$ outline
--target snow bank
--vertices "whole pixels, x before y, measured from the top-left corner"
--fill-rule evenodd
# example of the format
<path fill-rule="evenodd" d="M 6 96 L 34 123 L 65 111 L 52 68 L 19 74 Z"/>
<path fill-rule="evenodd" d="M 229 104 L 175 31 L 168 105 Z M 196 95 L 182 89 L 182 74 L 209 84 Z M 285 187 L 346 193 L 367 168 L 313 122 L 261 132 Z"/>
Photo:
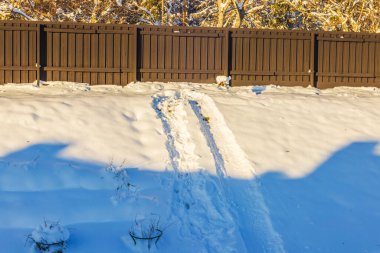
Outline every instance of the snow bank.
<path fill-rule="evenodd" d="M 70 235 L 69 231 L 65 228 L 61 226 L 58 222 L 45 221 L 45 222 L 32 232 L 31 237 L 35 242 L 41 242 L 47 244 L 56 244 L 54 243 L 64 242 L 68 240 Z"/>
<path fill-rule="evenodd" d="M 67 241 L 69 240 L 70 234 L 68 230 L 62 226 L 58 222 L 46 221 L 32 232 L 29 238 L 33 242 L 35 247 L 42 252 L 48 252 L 57 253 L 61 252 L 65 249 Z"/>
<path fill-rule="evenodd" d="M 38 87 L 32 84 L 0 86 L 0 139 L 0 213 L 0 244 L 6 253 L 24 252 L 25 237 L 42 220 L 58 220 L 70 228 L 70 245 L 66 252 L 142 252 L 127 235 L 136 218 L 159 217 L 164 233 L 152 251 L 161 252 L 243 252 L 376 252 L 380 225 L 380 195 L 377 190 L 380 186 L 379 160 L 380 146 L 380 91 L 375 88 L 338 88 L 327 90 L 311 88 L 269 86 L 228 88 L 205 84 L 190 84 L 136 83 L 125 87 L 113 86 L 89 86 L 85 84 L 55 82 Z M 116 167 L 112 174 L 106 169 L 111 161 Z M 134 186 L 130 195 L 129 185 Z"/>

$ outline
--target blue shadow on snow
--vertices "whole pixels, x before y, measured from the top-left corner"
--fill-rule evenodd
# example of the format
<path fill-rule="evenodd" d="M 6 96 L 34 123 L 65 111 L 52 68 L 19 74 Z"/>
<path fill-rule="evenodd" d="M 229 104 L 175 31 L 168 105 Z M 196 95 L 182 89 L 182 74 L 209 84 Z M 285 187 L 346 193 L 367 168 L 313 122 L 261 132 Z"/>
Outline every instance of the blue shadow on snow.
<path fill-rule="evenodd" d="M 380 252 L 380 156 L 374 152 L 378 142 L 354 142 L 334 153 L 310 174 L 300 178 L 290 178 L 278 173 L 268 173 L 260 176 L 258 180 L 275 230 L 281 235 L 286 252 L 329 252 L 333 253 L 362 252 Z M 90 191 L 93 177 L 98 178 L 100 174 L 91 172 L 101 170 L 101 165 L 59 157 L 59 152 L 66 148 L 68 144 L 36 144 L 15 152 L 0 157 L 0 207 L 9 207 L 13 210 L 0 209 L 0 219 L 3 223 L 0 227 L 0 231 L 7 228 L 6 220 L 17 215 L 20 224 L 25 221 L 25 227 L 30 227 L 28 218 L 50 214 L 57 217 L 71 212 L 74 218 L 76 212 L 88 212 L 85 208 L 88 203 L 78 203 L 78 193 L 83 198 L 89 197 L 94 210 L 86 215 L 87 219 L 81 222 L 91 222 L 96 221 L 97 217 L 107 217 L 106 209 L 103 205 L 113 206 L 108 202 L 113 190 L 106 186 L 104 190 Z M 34 170 L 41 175 L 41 182 L 47 182 L 48 178 L 43 175 L 51 169 L 65 173 L 68 167 L 72 168 L 68 173 L 75 173 L 80 170 L 78 181 L 73 183 L 73 193 L 65 191 L 63 195 L 58 197 L 54 203 L 48 203 L 43 205 L 45 209 L 33 211 L 33 205 L 41 204 L 46 196 L 51 199 L 48 194 L 61 194 L 60 189 L 55 189 L 54 185 L 48 185 L 48 189 L 53 189 L 51 193 L 43 191 L 34 196 L 32 192 L 27 192 L 29 185 L 16 184 L 12 189 L 12 183 L 6 181 L 18 178 L 22 182 L 24 177 L 30 177 Z M 132 178 L 172 178 L 172 172 L 160 172 L 132 169 Z M 60 205 L 54 207 L 62 198 L 72 202 L 73 206 L 67 206 L 65 211 L 59 209 L 64 207 Z M 230 185 L 239 184 L 243 185 L 250 180 L 225 179 L 233 181 Z M 123 220 L 124 209 L 115 213 L 114 220 Z M 0 243 L 6 243 L 8 238 L 1 236 Z M 33 188 L 38 188 L 39 182 L 35 182 Z M 80 193 L 74 190 L 81 187 Z M 69 185 L 71 182 L 62 182 Z M 256 199 L 247 199 L 248 202 Z M 14 175 L 12 170 L 17 170 Z"/>

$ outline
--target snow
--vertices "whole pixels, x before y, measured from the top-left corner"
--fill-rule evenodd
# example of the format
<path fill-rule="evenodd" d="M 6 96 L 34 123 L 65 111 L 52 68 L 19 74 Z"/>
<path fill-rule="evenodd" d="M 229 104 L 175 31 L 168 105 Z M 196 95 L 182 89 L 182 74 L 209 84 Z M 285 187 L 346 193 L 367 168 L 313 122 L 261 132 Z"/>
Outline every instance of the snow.
<path fill-rule="evenodd" d="M 59 225 L 59 223 L 49 221 L 45 221 L 44 224 L 40 225 L 37 229 L 32 232 L 31 237 L 34 241 L 39 242 L 43 242 L 47 244 L 52 244 L 57 243 L 63 241 L 67 241 L 69 238 L 70 233 L 67 229 Z"/>
<path fill-rule="evenodd" d="M 117 5 L 121 7 L 123 4 L 123 0 L 116 0 Z"/>
<path fill-rule="evenodd" d="M 41 233 L 33 232 L 44 220 L 57 221 L 69 234 L 65 252 L 148 252 L 147 243 L 134 243 L 129 234 L 139 224 L 153 224 L 164 233 L 157 243 L 151 245 L 150 252 L 281 252 L 379 252 L 380 212 L 380 154 L 380 90 L 376 88 L 353 88 L 343 87 L 325 90 L 295 87 L 257 86 L 235 88 L 219 87 L 214 84 L 164 83 L 136 83 L 123 87 L 109 85 L 93 86 L 75 83 L 50 82 L 38 87 L 34 84 L 12 84 L 0 86 L 0 139 L 0 213 L 0 238 L 1 252 L 30 252 L 32 246 L 24 243 L 28 235 Z"/>
<path fill-rule="evenodd" d="M 228 86 L 231 79 L 231 77 L 229 76 L 217 76 L 216 79 L 216 83 L 219 85 L 223 85 Z"/>

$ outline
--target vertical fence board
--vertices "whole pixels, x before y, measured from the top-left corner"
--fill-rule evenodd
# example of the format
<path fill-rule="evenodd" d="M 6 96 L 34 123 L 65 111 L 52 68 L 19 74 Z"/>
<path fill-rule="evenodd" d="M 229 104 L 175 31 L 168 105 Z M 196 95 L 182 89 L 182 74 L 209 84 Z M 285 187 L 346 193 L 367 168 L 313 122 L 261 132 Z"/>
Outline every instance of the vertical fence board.
<path fill-rule="evenodd" d="M 84 34 L 83 39 L 83 67 L 87 69 L 91 67 L 91 35 L 89 34 Z M 86 71 L 83 71 L 83 82 L 86 83 L 91 83 L 91 73 Z"/>
<path fill-rule="evenodd" d="M 188 38 L 184 37 L 180 37 L 179 40 L 179 69 L 182 70 L 186 70 L 186 39 Z M 181 80 L 185 80 L 186 78 L 186 74 L 181 71 L 180 72 L 178 79 Z"/>
<path fill-rule="evenodd" d="M 29 65 L 29 45 L 28 47 L 29 41 L 29 32 L 27 31 L 21 31 L 21 55 L 21 62 L 20 66 L 24 67 L 28 67 Z M 25 83 L 27 83 L 29 80 L 29 71 L 25 70 L 21 70 L 20 78 L 20 82 Z M 24 23 L 23 26 L 23 27 L 27 27 Z"/>
<path fill-rule="evenodd" d="M 0 67 L 5 66 L 5 33 L 3 29 L 2 31 L 1 27 L 5 25 L 0 23 L 0 62 Z M 5 71 L 1 69 L 0 70 L 0 84 L 6 83 L 5 82 Z"/>
<path fill-rule="evenodd" d="M 13 65 L 16 66 L 20 66 L 21 60 L 21 48 L 20 50 L 21 44 L 21 40 L 20 32 L 22 31 L 13 31 Z M 20 76 L 21 74 L 19 70 L 13 70 L 13 81 L 11 82 L 20 83 Z"/>
<path fill-rule="evenodd" d="M 373 71 L 375 73 L 376 77 L 374 81 L 374 84 L 378 87 L 380 87 L 380 42 L 378 42 L 377 41 L 376 46 L 372 47 L 374 48 L 373 58 L 375 59 Z M 378 36 L 378 39 L 380 39 L 380 36 Z"/>
<path fill-rule="evenodd" d="M 106 62 L 106 66 L 104 66 L 108 69 L 109 68 L 113 68 L 113 64 L 114 60 L 113 59 L 114 55 L 113 50 L 114 52 L 113 37 L 115 35 L 111 34 L 108 34 L 107 32 L 106 37 L 106 54 L 105 58 Z M 107 71 L 106 76 L 105 84 L 111 84 L 114 82 L 113 79 L 113 73 L 108 72 Z"/>
<path fill-rule="evenodd" d="M 61 34 L 60 47 L 60 67 L 68 67 L 68 42 L 68 35 L 67 33 L 63 33 Z M 60 80 L 63 81 L 68 81 L 68 74 L 67 72 L 63 72 L 61 73 L 60 74 Z"/>
<path fill-rule="evenodd" d="M 157 54 L 158 52 L 157 59 L 157 69 L 161 69 L 159 70 L 165 69 L 165 38 L 163 35 L 159 35 L 157 39 Z M 160 73 L 157 74 L 157 79 L 160 80 L 165 80 L 165 73 L 160 72 Z"/>
<path fill-rule="evenodd" d="M 91 34 L 91 47 L 90 52 L 91 62 L 90 64 L 91 68 L 98 68 L 99 66 L 99 49 L 99 42 L 98 44 L 99 36 L 96 34 Z M 90 75 L 91 83 L 92 84 L 96 85 L 99 84 L 98 77 L 98 73 L 94 72 L 93 71 Z"/>
<path fill-rule="evenodd" d="M 13 66 L 13 42 L 12 38 L 13 32 L 11 31 L 6 31 L 5 34 L 6 47 L 5 48 L 5 65 L 6 67 L 10 67 Z M 12 73 L 12 71 L 10 70 L 6 70 L 5 73 L 5 81 L 6 83 L 10 82 L 9 83 L 13 82 Z"/>

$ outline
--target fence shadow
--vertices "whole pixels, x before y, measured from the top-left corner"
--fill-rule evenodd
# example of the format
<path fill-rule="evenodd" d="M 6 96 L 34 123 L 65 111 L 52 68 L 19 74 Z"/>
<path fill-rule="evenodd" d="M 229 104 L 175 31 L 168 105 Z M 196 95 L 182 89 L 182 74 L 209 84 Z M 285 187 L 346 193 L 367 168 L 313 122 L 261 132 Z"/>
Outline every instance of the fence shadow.
<path fill-rule="evenodd" d="M 134 209 L 135 213 L 145 213 L 147 206 L 155 207 L 155 212 L 166 215 L 162 209 L 167 208 L 167 194 L 162 192 L 170 192 L 170 181 L 174 175 L 169 171 L 160 172 L 135 169 L 130 170 L 130 179 L 145 183 L 139 186 L 145 196 L 152 195 L 151 199 L 145 198 L 133 205 L 128 204 L 116 206 L 109 200 L 114 191 L 114 183 L 102 180 L 102 165 L 60 157 L 59 153 L 69 144 L 36 144 L 0 157 L 0 233 L 4 235 L 0 237 L 0 245 L 14 245 L 15 252 L 25 251 L 24 245 L 26 229 L 35 226 L 35 219 L 71 217 L 60 221 L 71 224 L 74 229 L 71 247 L 74 252 L 79 252 L 83 244 L 98 245 L 93 249 L 104 250 L 103 238 L 107 238 L 114 243 L 106 249 L 116 253 L 126 246 L 119 238 L 127 233 L 129 224 L 135 217 L 125 208 Z M 374 152 L 378 142 L 355 142 L 335 152 L 310 174 L 300 178 L 290 178 L 278 173 L 267 173 L 258 178 L 275 230 L 281 235 L 287 252 L 379 252 L 380 245 L 380 156 Z M 177 238 L 181 226 L 177 222 L 158 246 L 164 252 L 169 252 L 178 243 Z M 189 215 L 200 200 L 194 200 L 192 204 L 188 203 L 181 215 Z M 246 185 L 250 180 L 225 179 L 231 181 L 229 185 Z M 89 227 L 102 227 L 101 232 L 90 231 Z M 91 235 L 82 235 L 81 231 L 88 231 Z M 205 172 L 195 173 L 195 176 L 203 176 Z M 255 201 L 253 198 L 245 201 Z M 15 214 L 19 220 L 14 220 Z M 133 244 L 129 249 L 133 251 Z"/>

